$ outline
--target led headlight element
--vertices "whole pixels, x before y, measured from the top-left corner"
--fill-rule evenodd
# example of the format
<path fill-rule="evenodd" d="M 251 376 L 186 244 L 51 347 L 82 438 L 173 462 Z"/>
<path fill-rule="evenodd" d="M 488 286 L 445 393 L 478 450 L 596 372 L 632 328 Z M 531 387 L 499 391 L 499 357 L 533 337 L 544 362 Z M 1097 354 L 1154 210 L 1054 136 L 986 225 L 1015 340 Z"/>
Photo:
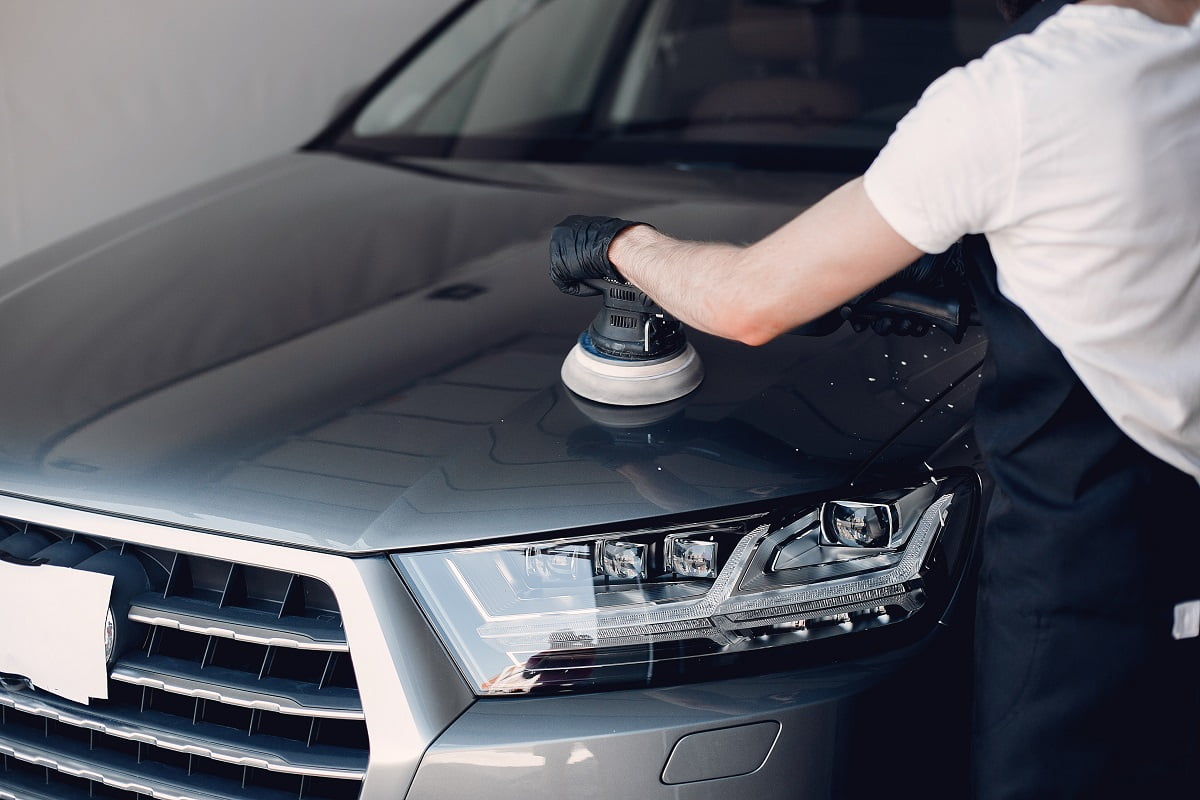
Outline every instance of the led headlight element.
<path fill-rule="evenodd" d="M 849 633 L 900 622 L 920 610 L 927 601 L 926 559 L 955 511 L 971 509 L 976 485 L 965 479 L 950 479 L 863 500 L 830 502 L 793 515 L 759 514 L 709 524 L 633 531 L 528 544 L 503 544 L 394 555 L 396 565 L 478 694 L 506 694 L 646 679 L 665 662 L 689 664 L 706 655 L 742 653 Z"/>
<path fill-rule="evenodd" d="M 525 573 L 527 577 L 549 583 L 560 582 L 574 582 L 581 574 L 591 574 L 591 552 L 585 545 L 575 544 L 564 544 L 545 547 L 530 547 L 525 550 Z"/>
<path fill-rule="evenodd" d="M 602 539 L 596 543 L 596 558 L 595 575 L 616 579 L 644 579 L 648 576 L 647 567 L 648 545 L 641 543 L 612 539 Z"/>
<path fill-rule="evenodd" d="M 667 559 L 669 570 L 676 576 L 688 578 L 715 578 L 716 572 L 717 542 L 692 538 L 685 535 L 674 535 L 666 537 Z"/>
<path fill-rule="evenodd" d="M 823 534 L 827 544 L 840 544 L 851 547 L 886 548 L 891 546 L 892 537 L 896 529 L 896 513 L 890 504 L 836 501 L 824 503 L 821 512 Z"/>

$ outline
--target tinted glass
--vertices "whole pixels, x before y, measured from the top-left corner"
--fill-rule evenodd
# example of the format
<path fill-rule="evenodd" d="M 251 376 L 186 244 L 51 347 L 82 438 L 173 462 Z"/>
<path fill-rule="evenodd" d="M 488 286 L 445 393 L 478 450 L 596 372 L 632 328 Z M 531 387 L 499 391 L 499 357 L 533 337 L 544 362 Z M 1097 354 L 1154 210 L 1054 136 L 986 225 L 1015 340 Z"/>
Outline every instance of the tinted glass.
<path fill-rule="evenodd" d="M 716 163 L 792 166 L 817 160 L 867 160 L 881 147 L 896 122 L 935 76 L 980 54 L 1002 26 L 991 0 L 485 0 L 471 5 L 429 45 L 414 56 L 364 108 L 342 142 L 390 154 L 591 161 L 704 161 Z"/>

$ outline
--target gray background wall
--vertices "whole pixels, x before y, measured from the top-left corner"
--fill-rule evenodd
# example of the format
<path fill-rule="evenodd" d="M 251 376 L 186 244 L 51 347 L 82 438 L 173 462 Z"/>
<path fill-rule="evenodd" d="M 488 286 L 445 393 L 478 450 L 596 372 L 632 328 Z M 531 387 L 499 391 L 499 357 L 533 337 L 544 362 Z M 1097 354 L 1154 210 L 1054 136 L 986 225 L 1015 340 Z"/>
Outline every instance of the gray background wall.
<path fill-rule="evenodd" d="M 0 264 L 90 225 L 204 179 L 297 146 L 318 130 L 331 116 L 339 102 L 383 67 L 428 24 L 454 4 L 449 0 L 0 0 Z"/>

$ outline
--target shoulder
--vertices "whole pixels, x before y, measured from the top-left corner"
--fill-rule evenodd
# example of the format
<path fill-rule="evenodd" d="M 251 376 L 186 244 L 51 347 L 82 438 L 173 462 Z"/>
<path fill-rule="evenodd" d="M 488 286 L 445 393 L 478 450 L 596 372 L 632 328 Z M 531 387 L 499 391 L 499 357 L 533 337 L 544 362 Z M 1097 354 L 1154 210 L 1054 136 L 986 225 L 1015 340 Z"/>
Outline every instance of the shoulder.
<path fill-rule="evenodd" d="M 896 232 L 924 252 L 940 252 L 963 234 L 988 230 L 1001 223 L 1008 204 L 1022 115 L 1017 104 L 1017 85 L 1004 59 L 987 56 L 952 70 L 931 84 L 914 107 L 898 124 L 889 141 L 865 174 L 864 187 L 871 201 Z"/>
<path fill-rule="evenodd" d="M 1162 24 L 1131 8 L 1117 6 L 1067 5 L 1030 33 L 1014 37 L 994 45 L 980 60 L 1001 64 L 1024 85 L 1034 90 L 1046 83 L 1061 90 L 1063 86 L 1106 86 L 1115 77 L 1128 72 L 1131 64 L 1159 58 L 1164 49 L 1174 49 L 1182 39 L 1193 40 L 1182 27 Z"/>
<path fill-rule="evenodd" d="M 925 142 L 940 149 L 956 141 L 966 145 L 972 142 L 985 143 L 995 135 L 1010 133 L 1021 117 L 1020 106 L 1023 80 L 1014 71 L 1011 55 L 994 48 L 983 56 L 963 66 L 952 69 L 929 85 L 914 108 L 897 125 L 897 144 L 905 140 Z"/>

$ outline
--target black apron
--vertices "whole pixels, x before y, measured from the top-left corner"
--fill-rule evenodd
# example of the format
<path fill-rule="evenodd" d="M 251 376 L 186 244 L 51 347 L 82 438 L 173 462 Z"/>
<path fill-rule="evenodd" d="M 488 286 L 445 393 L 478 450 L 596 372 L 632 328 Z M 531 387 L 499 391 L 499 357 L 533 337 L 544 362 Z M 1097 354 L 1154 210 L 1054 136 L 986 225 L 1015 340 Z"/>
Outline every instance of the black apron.
<path fill-rule="evenodd" d="M 965 265 L 990 342 L 977 408 L 977 437 L 997 487 L 983 536 L 976 647 L 975 790 L 979 798 L 1196 798 L 1200 791 L 1200 639 L 1172 639 L 1173 605 L 1200 596 L 1200 484 L 1193 478 L 1155 458 L 1123 434 L 1097 404 L 1064 359 L 1022 311 L 998 292 L 995 263 L 982 235 L 964 239 Z"/>

